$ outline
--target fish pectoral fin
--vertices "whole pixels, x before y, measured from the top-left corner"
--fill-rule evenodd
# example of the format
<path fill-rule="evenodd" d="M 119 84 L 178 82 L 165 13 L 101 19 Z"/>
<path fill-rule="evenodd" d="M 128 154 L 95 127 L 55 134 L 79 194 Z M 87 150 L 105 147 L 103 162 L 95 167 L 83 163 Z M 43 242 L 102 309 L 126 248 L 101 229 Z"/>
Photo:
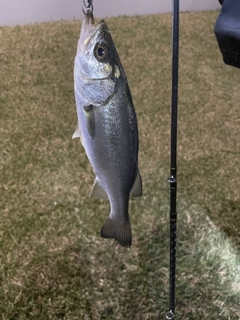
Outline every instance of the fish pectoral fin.
<path fill-rule="evenodd" d="M 126 247 L 130 247 L 132 243 L 132 239 L 130 223 L 129 220 L 125 222 L 114 220 L 110 218 L 108 218 L 105 223 L 102 227 L 100 233 L 101 237 L 104 238 L 112 238 L 116 240 L 121 246 Z"/>
<path fill-rule="evenodd" d="M 104 189 L 102 187 L 97 179 L 98 178 L 96 178 L 93 185 L 91 190 L 90 193 L 90 198 L 97 199 L 99 199 L 108 200 L 108 196 Z"/>
<path fill-rule="evenodd" d="M 133 197 L 138 197 L 142 196 L 142 181 L 139 169 L 138 167 L 137 170 L 135 178 L 132 189 L 131 188 L 130 195 Z"/>
<path fill-rule="evenodd" d="M 86 121 L 86 125 L 89 135 L 93 141 L 95 137 L 95 122 L 94 111 L 94 107 L 93 105 L 83 106 L 85 119 Z"/>
<path fill-rule="evenodd" d="M 76 138 L 80 138 L 82 144 L 82 140 L 80 127 L 78 122 L 77 122 L 75 130 L 73 134 L 72 139 Z"/>

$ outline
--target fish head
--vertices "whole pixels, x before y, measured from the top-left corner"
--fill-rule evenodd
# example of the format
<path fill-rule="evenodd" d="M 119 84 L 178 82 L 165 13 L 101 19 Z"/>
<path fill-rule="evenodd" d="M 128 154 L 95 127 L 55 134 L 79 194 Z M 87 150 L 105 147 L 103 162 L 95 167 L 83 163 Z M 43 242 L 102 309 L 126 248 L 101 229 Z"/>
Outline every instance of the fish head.
<path fill-rule="evenodd" d="M 106 79 L 112 77 L 118 78 L 120 76 L 119 67 L 120 61 L 110 33 L 106 24 L 104 20 L 102 20 L 96 25 L 93 24 L 93 20 L 89 14 L 86 14 L 82 24 L 80 36 L 78 44 L 77 54 L 75 60 L 75 66 L 79 67 L 79 76 L 87 80 L 96 79 Z"/>

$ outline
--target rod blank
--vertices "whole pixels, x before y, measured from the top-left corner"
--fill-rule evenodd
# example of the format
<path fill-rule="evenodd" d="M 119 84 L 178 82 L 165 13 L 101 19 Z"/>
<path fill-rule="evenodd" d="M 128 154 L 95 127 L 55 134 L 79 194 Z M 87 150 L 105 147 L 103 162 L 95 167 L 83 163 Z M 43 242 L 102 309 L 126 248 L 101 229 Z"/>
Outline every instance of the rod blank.
<path fill-rule="evenodd" d="M 176 271 L 176 250 L 177 228 L 177 128 L 178 106 L 178 74 L 179 52 L 179 0 L 173 0 L 172 27 L 172 89 L 171 112 L 171 144 L 170 167 L 170 176 L 168 180 L 170 184 L 170 269 L 169 280 L 170 284 L 169 293 L 169 310 L 166 315 L 166 319 L 170 320 L 174 320 L 175 306 L 175 293 Z"/>

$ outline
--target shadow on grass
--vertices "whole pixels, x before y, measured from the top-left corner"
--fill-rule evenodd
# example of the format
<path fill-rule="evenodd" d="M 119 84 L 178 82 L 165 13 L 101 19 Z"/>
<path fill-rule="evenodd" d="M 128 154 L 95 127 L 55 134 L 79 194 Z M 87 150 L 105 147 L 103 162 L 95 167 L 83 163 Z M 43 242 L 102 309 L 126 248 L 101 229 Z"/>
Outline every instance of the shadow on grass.
<path fill-rule="evenodd" d="M 96 240 L 86 239 L 65 247 L 63 250 L 47 251 L 43 244 L 36 247 L 31 259 L 26 265 L 19 264 L 18 273 L 8 282 L 8 289 L 3 297 L 5 308 L 1 310 L 7 319 L 91 319 L 157 319 L 157 314 L 165 314 L 166 302 L 167 272 L 166 249 L 167 243 L 166 228 L 156 223 L 152 230 L 146 230 L 144 236 L 135 238 L 135 246 L 128 251 L 111 241 L 101 239 L 98 235 L 92 238 Z"/>

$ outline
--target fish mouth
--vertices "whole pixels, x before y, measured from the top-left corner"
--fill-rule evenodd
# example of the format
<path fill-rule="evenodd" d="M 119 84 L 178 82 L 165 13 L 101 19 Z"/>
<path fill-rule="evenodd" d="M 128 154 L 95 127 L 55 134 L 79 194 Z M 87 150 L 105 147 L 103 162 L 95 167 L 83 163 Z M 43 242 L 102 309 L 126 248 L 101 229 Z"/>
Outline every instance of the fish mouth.
<path fill-rule="evenodd" d="M 85 48 L 89 45 L 88 44 L 94 39 L 92 38 L 104 38 L 104 34 L 105 32 L 109 32 L 106 24 L 104 20 L 102 20 L 96 25 L 94 25 L 94 20 L 93 15 L 94 14 L 86 12 L 88 13 L 85 13 L 85 17 L 83 21 L 82 22 L 80 38 L 80 42 L 84 49 Z"/>
<path fill-rule="evenodd" d="M 102 19 L 98 24 L 97 26 L 99 30 L 99 32 L 103 33 L 107 31 L 108 33 L 109 31 L 105 22 L 106 21 Z"/>
<path fill-rule="evenodd" d="M 94 19 L 93 12 L 90 11 L 86 12 L 83 11 L 85 15 L 85 19 L 87 24 L 94 24 Z"/>
<path fill-rule="evenodd" d="M 86 25 L 90 25 L 90 24 L 94 25 L 94 17 L 92 12 L 85 12 L 83 11 L 85 15 L 85 17 L 83 21 Z"/>
<path fill-rule="evenodd" d="M 88 26 L 91 25 L 93 26 L 95 21 L 94 18 L 94 17 L 92 12 L 84 12 L 85 16 L 84 21 L 83 19 L 83 24 L 87 26 L 88 24 Z M 98 28 L 96 27 L 100 27 L 104 26 L 107 29 L 105 21 L 103 19 L 98 23 L 99 24 L 94 27 Z"/>

